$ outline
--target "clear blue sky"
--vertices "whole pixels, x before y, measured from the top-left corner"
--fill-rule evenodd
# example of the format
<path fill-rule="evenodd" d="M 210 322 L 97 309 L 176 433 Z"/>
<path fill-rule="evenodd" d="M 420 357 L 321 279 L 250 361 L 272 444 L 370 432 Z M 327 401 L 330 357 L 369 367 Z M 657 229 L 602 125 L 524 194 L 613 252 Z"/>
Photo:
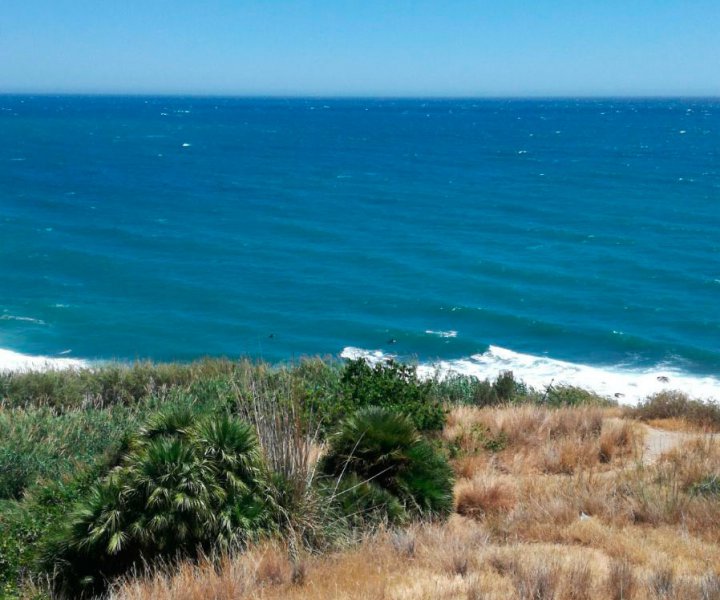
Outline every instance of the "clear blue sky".
<path fill-rule="evenodd" d="M 1 0 L 0 5 L 0 92 L 156 93 L 306 95 L 448 95 L 452 96 L 585 95 L 720 95 L 720 0 L 285 0 Z"/>

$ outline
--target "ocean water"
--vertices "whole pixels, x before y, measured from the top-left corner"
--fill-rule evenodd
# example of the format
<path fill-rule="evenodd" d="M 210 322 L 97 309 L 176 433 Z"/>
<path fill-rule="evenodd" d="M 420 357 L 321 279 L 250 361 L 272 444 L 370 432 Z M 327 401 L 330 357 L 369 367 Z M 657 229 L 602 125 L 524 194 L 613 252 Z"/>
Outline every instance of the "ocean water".
<path fill-rule="evenodd" d="M 251 356 L 282 363 L 306 355 L 410 356 L 429 368 L 433 365 L 491 376 L 508 367 L 538 386 L 563 380 L 632 399 L 662 387 L 678 387 L 696 395 L 720 397 L 720 100 L 463 100 L 142 98 L 0 96 L 0 367 L 118 359 L 189 360 L 204 355 Z"/>

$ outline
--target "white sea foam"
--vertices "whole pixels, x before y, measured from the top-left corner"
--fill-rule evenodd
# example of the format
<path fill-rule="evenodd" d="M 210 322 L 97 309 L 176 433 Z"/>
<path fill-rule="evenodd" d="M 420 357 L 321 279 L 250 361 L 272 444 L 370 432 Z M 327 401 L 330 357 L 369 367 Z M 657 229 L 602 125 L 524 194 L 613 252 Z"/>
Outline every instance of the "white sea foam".
<path fill-rule="evenodd" d="M 5 314 L 0 315 L 0 320 L 10 320 L 15 321 L 28 322 L 40 325 L 47 325 L 43 320 L 30 317 L 11 315 Z"/>
<path fill-rule="evenodd" d="M 677 390 L 699 399 L 720 401 L 720 378 L 693 375 L 662 365 L 647 369 L 633 369 L 625 367 L 598 367 L 561 361 L 546 357 L 519 353 L 496 346 L 490 346 L 487 352 L 460 359 L 418 365 L 418 374 L 423 377 L 431 377 L 436 374 L 441 378 L 453 373 L 493 379 L 502 371 L 512 371 L 518 379 L 539 390 L 544 390 L 549 384 L 577 386 L 609 398 L 615 398 L 623 404 L 635 404 L 651 394 L 665 390 Z M 395 356 L 378 350 L 371 351 L 347 346 L 340 355 L 347 359 L 363 358 L 373 363 Z"/>
<path fill-rule="evenodd" d="M 63 358 L 58 358 L 43 356 L 35 356 L 27 355 L 4 349 L 0 349 L 0 372 L 16 372 L 76 369 L 90 366 L 87 362 L 79 359 Z"/>
<path fill-rule="evenodd" d="M 426 330 L 425 333 L 431 335 L 433 335 L 444 338 L 454 338 L 458 336 L 458 332 L 454 330 L 444 331 Z"/>

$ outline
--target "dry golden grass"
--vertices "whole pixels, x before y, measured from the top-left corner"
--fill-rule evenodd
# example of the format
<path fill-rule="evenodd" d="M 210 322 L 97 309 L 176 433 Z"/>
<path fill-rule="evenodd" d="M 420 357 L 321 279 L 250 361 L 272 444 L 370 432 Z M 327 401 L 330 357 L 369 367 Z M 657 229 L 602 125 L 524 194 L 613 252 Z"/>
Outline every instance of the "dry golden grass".
<path fill-rule="evenodd" d="M 401 531 L 383 531 L 344 551 L 325 555 L 302 556 L 293 562 L 283 545 L 265 543 L 241 555 L 195 565 L 183 564 L 175 572 L 159 571 L 151 576 L 119 582 L 110 594 L 113 600 L 286 599 L 404 599 L 577 600 L 592 599 L 633 600 L 708 600 L 720 597 L 720 497 L 693 493 L 694 486 L 714 474 L 720 474 L 720 441 L 704 438 L 690 441 L 646 465 L 642 460 L 642 426 L 599 409 L 546 409 L 523 408 L 454 409 L 443 437 L 456 449 L 456 513 L 446 523 L 415 525 Z"/>
<path fill-rule="evenodd" d="M 515 506 L 517 502 L 517 489 L 515 483 L 508 476 L 500 478 L 484 475 L 478 475 L 472 479 L 460 480 L 455 489 L 455 506 L 457 514 L 475 518 L 481 518 L 490 515 L 510 512 Z"/>
<path fill-rule="evenodd" d="M 293 566 L 279 548 L 271 560 L 271 579 L 267 578 L 268 567 L 263 565 L 263 551 L 255 550 L 234 559 L 225 558 L 217 564 L 183 565 L 171 576 L 160 573 L 146 580 L 129 580 L 115 589 L 110 598 L 117 600 L 194 600 L 209 598 L 220 600 L 259 598 L 268 600 L 333 599 L 385 599 L 390 600 L 491 598 L 496 600 L 635 598 L 641 600 L 659 598 L 698 599 L 719 597 L 705 592 L 720 593 L 720 580 L 714 574 L 718 566 L 717 558 L 689 570 L 685 561 L 669 561 L 654 554 L 649 558 L 631 555 L 612 558 L 601 550 L 589 546 L 546 543 L 521 543 L 498 544 L 492 541 L 480 523 L 457 516 L 444 526 L 427 525 L 404 532 L 402 539 L 390 532 L 373 537 L 354 549 L 336 555 L 305 557 L 302 564 L 303 577 L 292 581 Z"/>
<path fill-rule="evenodd" d="M 448 424 L 443 433 L 445 439 L 456 452 L 455 465 L 458 476 L 467 478 L 491 465 L 494 469 L 514 474 L 544 473 L 555 474 L 572 474 L 577 470 L 608 465 L 616 460 L 637 457 L 641 453 L 644 428 L 638 424 L 611 416 L 608 410 L 597 408 L 565 408 L 553 410 L 534 406 L 525 406 L 514 408 L 494 408 L 476 409 L 468 407 L 455 408 L 449 415 Z"/>

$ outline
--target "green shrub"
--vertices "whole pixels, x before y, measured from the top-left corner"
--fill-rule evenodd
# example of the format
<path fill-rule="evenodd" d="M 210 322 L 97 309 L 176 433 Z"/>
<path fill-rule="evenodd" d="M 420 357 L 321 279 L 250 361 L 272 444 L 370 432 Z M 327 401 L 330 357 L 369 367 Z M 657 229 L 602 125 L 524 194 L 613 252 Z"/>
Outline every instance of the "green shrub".
<path fill-rule="evenodd" d="M 643 420 L 675 418 L 684 419 L 699 426 L 720 432 L 720 404 L 691 399 L 683 393 L 675 391 L 668 392 L 661 392 L 650 396 L 635 407 L 627 409 L 628 414 L 636 418 Z"/>
<path fill-rule="evenodd" d="M 125 572 L 132 567 L 140 568 L 159 557 L 173 559 L 179 556 L 194 556 L 201 550 L 236 547 L 271 525 L 270 514 L 261 492 L 261 473 L 259 449 L 254 432 L 247 424 L 227 416 L 198 418 L 187 408 L 176 408 L 152 419 L 130 443 L 128 452 L 115 469 L 93 486 L 46 549 L 45 560 L 47 571 L 56 574 L 55 585 L 60 592 L 75 596 L 96 593 L 102 590 L 107 579 Z"/>
<path fill-rule="evenodd" d="M 362 359 L 348 361 L 340 373 L 339 390 L 334 398 L 322 398 L 322 405 L 315 397 L 312 407 L 316 414 L 322 416 L 327 431 L 345 418 L 351 416 L 356 410 L 370 406 L 378 406 L 407 415 L 419 430 L 441 430 L 445 421 L 445 411 L 442 404 L 433 394 L 433 381 L 422 381 L 417 377 L 416 367 L 395 362 L 391 360 L 372 366 Z"/>
<path fill-rule="evenodd" d="M 483 385 L 491 386 L 489 382 L 480 380 L 476 377 L 454 373 L 452 372 L 443 377 L 435 377 L 432 381 L 432 392 L 435 397 L 445 403 L 454 405 L 461 404 L 475 404 L 474 399 L 478 386 Z"/>
<path fill-rule="evenodd" d="M 588 405 L 609 406 L 616 405 L 617 403 L 582 388 L 575 386 L 567 385 L 549 386 L 544 398 L 543 403 L 551 406 L 579 406 Z"/>
<path fill-rule="evenodd" d="M 495 394 L 499 402 L 502 403 L 510 401 L 517 395 L 519 391 L 524 389 L 522 385 L 516 380 L 512 371 L 502 371 L 497 377 L 492 387 Z"/>
<path fill-rule="evenodd" d="M 0 411 L 0 499 L 20 498 L 27 488 L 44 478 L 56 478 L 76 470 L 79 465 L 90 464 L 118 445 L 125 434 L 135 423 L 136 413 L 121 406 L 117 406 L 107 409 L 86 409 L 72 410 L 59 414 L 48 408 L 19 409 Z"/>
<path fill-rule="evenodd" d="M 452 508 L 453 473 L 444 456 L 419 434 L 409 417 L 381 407 L 367 407 L 345 420 L 339 432 L 331 438 L 329 448 L 320 465 L 320 471 L 329 477 L 342 479 L 349 476 L 350 488 L 357 482 L 362 482 L 366 487 L 355 494 L 365 493 L 356 507 L 344 507 L 354 513 L 360 513 L 367 508 L 368 501 L 374 511 L 380 500 L 385 499 L 387 517 L 397 522 L 402 516 L 397 505 L 387 499 L 386 492 L 396 499 L 409 515 L 421 516 L 446 515 Z"/>
<path fill-rule="evenodd" d="M 476 377 L 467 375 L 451 374 L 441 379 L 434 381 L 433 386 L 434 395 L 446 402 L 457 404 L 467 404 L 481 407 L 499 405 L 514 402 L 527 402 L 536 399 L 523 383 L 516 380 L 512 371 L 502 371 L 493 382 L 488 379 L 482 380 Z"/>
<path fill-rule="evenodd" d="M 56 529 L 64 520 L 69 510 L 87 491 L 105 469 L 105 465 L 98 463 L 90 468 L 82 469 L 71 476 L 66 475 L 53 480 L 45 480 L 42 485 L 31 488 L 22 502 L 12 501 L 0 501 L 0 592 L 0 598 L 9 597 L 21 597 L 20 586 L 22 576 L 39 576 L 38 567 L 39 551 L 48 536 L 48 532 Z"/>

